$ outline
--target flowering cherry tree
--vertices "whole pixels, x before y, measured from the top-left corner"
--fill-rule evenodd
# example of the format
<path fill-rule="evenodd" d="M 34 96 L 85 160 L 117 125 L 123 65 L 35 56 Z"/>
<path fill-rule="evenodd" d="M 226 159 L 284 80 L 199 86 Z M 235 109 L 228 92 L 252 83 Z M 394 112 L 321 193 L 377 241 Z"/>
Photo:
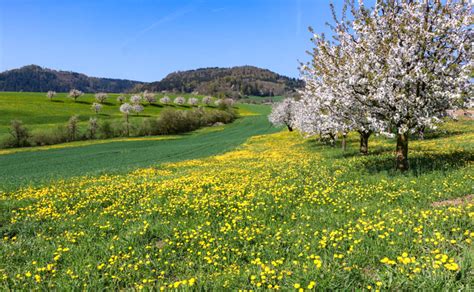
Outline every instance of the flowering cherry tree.
<path fill-rule="evenodd" d="M 155 103 L 157 100 L 154 93 L 146 91 L 143 93 L 143 97 L 145 101 L 146 100 L 149 104 Z"/>
<path fill-rule="evenodd" d="M 129 126 L 129 116 L 132 112 L 134 110 L 132 105 L 128 103 L 125 103 L 120 106 L 120 111 L 124 114 L 126 131 L 126 136 L 129 136 L 129 131 L 130 133 Z"/>
<path fill-rule="evenodd" d="M 143 100 L 141 96 L 139 95 L 134 95 L 130 97 L 130 103 L 133 104 L 140 104 L 142 101 Z"/>
<path fill-rule="evenodd" d="M 102 93 L 102 92 L 100 93 L 96 93 L 95 96 L 96 101 L 101 104 L 105 102 L 106 101 L 108 97 L 106 93 Z"/>
<path fill-rule="evenodd" d="M 293 131 L 293 127 L 295 116 L 294 118 L 295 112 L 295 107 L 296 103 L 294 99 L 286 98 L 280 102 L 273 105 L 272 110 L 269 116 L 269 120 L 273 125 L 278 126 L 285 125 L 291 133 Z"/>
<path fill-rule="evenodd" d="M 46 95 L 47 95 L 48 99 L 50 99 L 51 102 L 53 98 L 55 95 L 56 97 L 56 92 L 54 91 L 50 91 L 52 90 L 48 91 Z"/>
<path fill-rule="evenodd" d="M 126 97 L 123 95 L 119 95 L 117 98 L 117 102 L 120 104 L 122 104 L 126 101 Z"/>
<path fill-rule="evenodd" d="M 176 97 L 174 100 L 174 103 L 178 105 L 182 105 L 186 103 L 186 99 L 184 97 L 178 96 L 180 97 Z"/>
<path fill-rule="evenodd" d="M 91 107 L 91 108 L 97 115 L 101 110 L 103 106 L 101 105 L 103 104 L 97 103 L 94 102 Z"/>
<path fill-rule="evenodd" d="M 167 96 L 165 96 L 160 99 L 160 103 L 165 104 L 169 104 L 171 101 L 171 99 Z"/>
<path fill-rule="evenodd" d="M 202 99 L 202 103 L 206 105 L 210 105 L 212 101 L 212 97 L 211 96 L 207 96 Z"/>
<path fill-rule="evenodd" d="M 70 90 L 70 91 L 68 95 L 74 100 L 75 103 L 78 100 L 76 99 L 83 95 L 83 92 L 79 90 L 75 89 L 74 89 Z"/>
<path fill-rule="evenodd" d="M 196 106 L 198 104 L 199 100 L 197 98 L 193 97 L 192 97 L 188 99 L 188 104 L 192 106 Z"/>
<path fill-rule="evenodd" d="M 402 0 L 398 1 L 378 0 L 374 8 L 367 8 L 363 0 L 359 0 L 356 6 L 353 1 L 346 1 L 352 15 L 350 22 L 344 17 L 333 25 L 334 41 L 326 41 L 323 35 L 315 35 L 314 40 L 316 47 L 313 51 L 313 62 L 303 69 L 307 84 L 305 90 L 307 96 L 319 96 L 318 107 L 322 113 L 335 112 L 349 128 L 367 133 L 379 133 L 397 137 L 396 158 L 396 167 L 400 170 L 408 170 L 408 135 L 425 128 L 433 128 L 449 115 L 449 111 L 462 107 L 473 91 L 468 77 L 473 65 L 471 60 L 473 35 L 471 25 L 471 4 L 466 1 L 424 1 Z"/>
<path fill-rule="evenodd" d="M 132 109 L 136 114 L 138 117 L 139 113 L 143 112 L 144 108 L 141 104 L 133 104 L 132 107 Z"/>

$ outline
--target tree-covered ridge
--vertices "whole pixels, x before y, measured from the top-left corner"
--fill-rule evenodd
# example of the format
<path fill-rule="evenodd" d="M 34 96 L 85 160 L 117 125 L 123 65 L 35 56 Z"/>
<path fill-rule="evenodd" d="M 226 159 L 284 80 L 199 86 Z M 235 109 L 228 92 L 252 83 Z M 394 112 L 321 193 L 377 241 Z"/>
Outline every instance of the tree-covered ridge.
<path fill-rule="evenodd" d="M 140 82 L 136 81 L 117 79 L 90 77 L 84 74 L 66 71 L 59 71 L 41 67 L 36 65 L 29 65 L 16 69 L 10 70 L 0 73 L 0 91 L 17 91 L 40 92 L 45 92 L 52 90 L 59 92 L 66 92 L 73 88 L 86 92 L 109 92 L 116 93 L 128 91 Z"/>
<path fill-rule="evenodd" d="M 279 95 L 290 93 L 303 86 L 302 81 L 295 78 L 291 78 L 283 76 L 269 70 L 250 66 L 239 66 L 241 67 L 223 68 L 205 68 L 193 70 L 173 72 L 160 81 L 139 85 L 134 89 L 137 91 L 147 90 L 152 91 L 172 91 L 191 92 L 196 91 L 202 94 L 214 94 L 223 93 L 231 97 L 236 97 L 246 95 L 266 96 Z"/>

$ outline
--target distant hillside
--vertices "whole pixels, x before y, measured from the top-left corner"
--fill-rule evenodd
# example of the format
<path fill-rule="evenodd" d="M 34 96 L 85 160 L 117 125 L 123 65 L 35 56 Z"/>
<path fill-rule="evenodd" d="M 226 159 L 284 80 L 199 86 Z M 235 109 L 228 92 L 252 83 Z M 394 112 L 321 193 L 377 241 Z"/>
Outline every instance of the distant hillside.
<path fill-rule="evenodd" d="M 20 91 L 45 92 L 49 90 L 53 90 L 59 92 L 65 92 L 75 88 L 85 92 L 107 92 L 116 93 L 128 91 L 142 82 L 117 79 L 90 77 L 86 75 L 74 72 L 60 71 L 45 68 L 35 65 L 30 65 L 20 68 L 7 71 L 0 73 L 0 91 Z"/>
<path fill-rule="evenodd" d="M 223 93 L 228 96 L 232 97 L 247 96 L 267 96 L 282 95 L 294 92 L 296 88 L 302 87 L 303 84 L 301 80 L 280 75 L 269 70 L 259 68 L 251 66 L 240 66 L 242 67 L 222 68 L 205 68 L 194 70 L 174 72 L 170 74 L 160 81 L 135 86 L 134 91 L 167 91 L 192 92 L 196 91 L 202 94 L 214 94 Z"/>

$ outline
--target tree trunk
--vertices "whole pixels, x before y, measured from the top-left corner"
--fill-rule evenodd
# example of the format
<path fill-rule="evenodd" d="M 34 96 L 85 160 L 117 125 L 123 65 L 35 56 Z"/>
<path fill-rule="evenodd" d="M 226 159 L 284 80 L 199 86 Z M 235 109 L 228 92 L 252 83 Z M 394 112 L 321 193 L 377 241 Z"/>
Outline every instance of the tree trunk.
<path fill-rule="evenodd" d="M 290 133 L 291 131 L 292 133 L 293 129 L 290 125 L 287 125 L 287 127 Z"/>
<path fill-rule="evenodd" d="M 396 169 L 401 171 L 405 171 L 408 170 L 409 166 L 408 161 L 408 133 L 405 133 L 401 134 L 397 134 L 396 158 Z"/>
<path fill-rule="evenodd" d="M 360 137 L 360 153 L 363 155 L 367 155 L 368 153 L 368 143 L 369 137 L 370 137 L 372 133 L 371 131 L 367 132 L 365 132 L 361 131 L 360 133 L 359 131 Z"/>
<path fill-rule="evenodd" d="M 127 113 L 126 118 L 126 134 L 128 138 L 129 135 L 129 118 Z"/>
<path fill-rule="evenodd" d="M 342 140 L 342 150 L 345 151 L 346 151 L 346 147 L 347 148 L 346 146 L 347 142 L 346 143 L 347 134 L 345 133 L 341 136 L 343 137 Z"/>
<path fill-rule="evenodd" d="M 422 127 L 420 127 L 419 132 L 419 140 L 424 140 L 424 136 L 425 128 L 424 126 Z"/>

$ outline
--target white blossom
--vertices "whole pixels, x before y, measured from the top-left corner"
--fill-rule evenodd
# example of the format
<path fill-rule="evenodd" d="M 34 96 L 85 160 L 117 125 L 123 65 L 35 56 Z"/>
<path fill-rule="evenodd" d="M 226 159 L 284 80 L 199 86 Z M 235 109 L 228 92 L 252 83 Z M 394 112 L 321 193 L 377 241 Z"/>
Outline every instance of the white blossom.
<path fill-rule="evenodd" d="M 139 95 L 134 95 L 130 97 L 130 102 L 133 104 L 140 104 L 142 101 L 143 100 L 141 96 Z"/>
<path fill-rule="evenodd" d="M 52 100 L 55 95 L 56 97 L 56 93 L 55 91 L 51 91 L 51 90 L 46 93 L 48 94 L 46 94 L 49 99 Z"/>
<path fill-rule="evenodd" d="M 101 105 L 103 104 L 97 103 L 94 102 L 91 107 L 91 108 L 97 115 L 101 110 L 103 106 Z"/>
<path fill-rule="evenodd" d="M 150 104 L 155 103 L 157 99 L 156 100 L 155 94 L 151 92 L 145 91 L 143 94 L 143 98 Z"/>
<path fill-rule="evenodd" d="M 198 104 L 199 100 L 197 98 L 193 97 L 192 97 L 188 99 L 188 104 L 192 106 L 194 106 Z"/>
<path fill-rule="evenodd" d="M 177 96 L 174 100 L 174 103 L 178 105 L 182 105 L 186 103 L 186 99 L 184 97 L 180 96 L 178 98 Z"/>
<path fill-rule="evenodd" d="M 160 99 L 160 103 L 165 104 L 169 104 L 171 101 L 171 99 L 167 96 L 165 96 Z"/>
<path fill-rule="evenodd" d="M 293 129 L 295 109 L 296 101 L 290 98 L 286 98 L 280 102 L 273 105 L 272 110 L 268 118 L 270 122 L 274 125 L 278 126 L 285 125 L 291 132 Z"/>
<path fill-rule="evenodd" d="M 212 100 L 212 97 L 211 96 L 207 96 L 203 98 L 202 101 L 203 104 L 207 105 L 211 104 Z"/>
<path fill-rule="evenodd" d="M 76 102 L 77 98 L 78 98 L 83 95 L 83 92 L 79 90 L 75 89 L 71 89 L 69 92 L 68 96 L 75 100 Z"/>
<path fill-rule="evenodd" d="M 96 93 L 95 96 L 96 101 L 100 103 L 104 103 L 107 99 L 108 97 L 106 93 Z"/>

